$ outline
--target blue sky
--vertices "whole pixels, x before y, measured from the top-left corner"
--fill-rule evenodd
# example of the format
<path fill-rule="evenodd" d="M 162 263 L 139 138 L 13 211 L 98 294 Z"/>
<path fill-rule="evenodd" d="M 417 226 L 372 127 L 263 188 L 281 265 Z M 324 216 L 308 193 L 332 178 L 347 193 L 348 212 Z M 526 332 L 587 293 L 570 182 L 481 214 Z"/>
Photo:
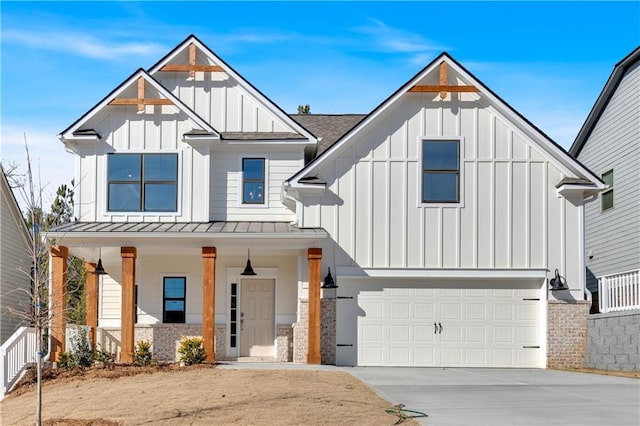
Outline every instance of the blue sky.
<path fill-rule="evenodd" d="M 615 65 L 640 44 L 640 2 L 280 2 L 19 2 L 4 1 L 0 3 L 1 25 L 1 161 L 24 164 L 24 133 L 47 194 L 73 178 L 73 158 L 55 137 L 137 69 L 150 67 L 191 33 L 196 35 L 224 60 L 287 112 L 295 112 L 297 104 L 310 104 L 312 113 L 368 113 L 444 50 L 448 52 L 479 79 L 562 146 L 569 147 Z"/>

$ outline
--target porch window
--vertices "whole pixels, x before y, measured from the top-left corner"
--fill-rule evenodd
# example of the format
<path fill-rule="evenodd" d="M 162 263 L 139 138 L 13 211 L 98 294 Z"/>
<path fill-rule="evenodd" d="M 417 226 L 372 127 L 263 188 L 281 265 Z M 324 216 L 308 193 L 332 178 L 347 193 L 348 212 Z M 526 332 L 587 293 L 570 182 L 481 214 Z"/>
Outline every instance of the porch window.
<path fill-rule="evenodd" d="M 422 203 L 458 203 L 460 200 L 460 161 L 459 157 L 460 153 L 460 142 L 457 140 L 424 140 L 422 143 Z"/>
<path fill-rule="evenodd" d="M 178 154 L 108 154 L 108 211 L 117 212 L 177 212 L 177 180 Z"/>
<path fill-rule="evenodd" d="M 602 179 L 604 183 L 608 185 L 608 189 L 607 189 L 601 193 L 601 211 L 605 211 L 614 207 L 614 173 L 613 168 L 602 175 Z"/>
<path fill-rule="evenodd" d="M 163 288 L 163 323 L 185 323 L 185 312 L 186 290 L 186 277 L 164 277 Z"/>
<path fill-rule="evenodd" d="M 264 204 L 265 170 L 265 158 L 244 158 L 242 161 L 242 171 L 243 175 L 242 188 L 242 200 L 243 204 Z"/>

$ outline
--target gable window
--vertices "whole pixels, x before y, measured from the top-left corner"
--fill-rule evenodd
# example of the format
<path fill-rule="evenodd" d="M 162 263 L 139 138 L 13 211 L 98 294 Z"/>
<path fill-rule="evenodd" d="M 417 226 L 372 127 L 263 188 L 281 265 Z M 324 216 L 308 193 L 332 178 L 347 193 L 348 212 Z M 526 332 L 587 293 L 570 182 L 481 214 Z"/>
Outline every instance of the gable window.
<path fill-rule="evenodd" d="M 614 207 L 614 173 L 613 169 L 612 169 L 602 174 L 602 179 L 607 186 L 608 184 L 608 189 L 604 190 L 601 194 L 601 211 L 604 211 Z"/>
<path fill-rule="evenodd" d="M 163 282 L 163 323 L 185 323 L 186 277 L 164 277 Z"/>
<path fill-rule="evenodd" d="M 108 211 L 119 212 L 177 212 L 177 180 L 178 154 L 108 154 Z"/>
<path fill-rule="evenodd" d="M 422 140 L 422 203 L 458 203 L 460 200 L 460 141 L 456 140 Z"/>
<path fill-rule="evenodd" d="M 242 161 L 242 171 L 243 175 L 242 188 L 242 200 L 243 204 L 264 204 L 265 170 L 265 158 L 244 158 Z"/>

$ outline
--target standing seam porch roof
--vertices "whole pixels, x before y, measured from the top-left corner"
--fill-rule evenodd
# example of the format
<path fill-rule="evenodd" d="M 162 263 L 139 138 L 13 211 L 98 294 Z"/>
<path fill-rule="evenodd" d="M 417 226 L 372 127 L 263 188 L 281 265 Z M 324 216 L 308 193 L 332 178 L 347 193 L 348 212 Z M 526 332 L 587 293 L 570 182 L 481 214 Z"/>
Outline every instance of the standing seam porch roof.
<path fill-rule="evenodd" d="M 99 233 L 112 233 L 149 234 L 173 236 L 182 236 L 207 234 L 213 237 L 224 235 L 228 236 L 276 234 L 286 235 L 292 237 L 316 237 L 323 238 L 327 235 L 325 230 L 321 228 L 301 228 L 289 222 L 271 222 L 216 221 L 212 222 L 160 222 L 75 222 L 59 226 L 50 231 L 48 237 L 55 238 L 76 234 Z"/>

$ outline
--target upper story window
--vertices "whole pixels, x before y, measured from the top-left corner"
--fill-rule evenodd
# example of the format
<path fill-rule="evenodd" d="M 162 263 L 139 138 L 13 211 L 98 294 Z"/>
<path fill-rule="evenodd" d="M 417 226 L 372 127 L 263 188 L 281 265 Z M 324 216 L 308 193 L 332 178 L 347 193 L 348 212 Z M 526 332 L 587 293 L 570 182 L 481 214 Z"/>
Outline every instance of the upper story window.
<path fill-rule="evenodd" d="M 422 203 L 456 203 L 460 202 L 460 141 L 456 140 L 422 140 Z"/>
<path fill-rule="evenodd" d="M 242 161 L 242 170 L 243 174 L 242 187 L 242 200 L 243 204 L 265 204 L 265 199 L 264 191 L 265 185 L 265 158 L 244 158 Z"/>
<path fill-rule="evenodd" d="M 604 190 L 601 194 L 601 211 L 604 211 L 614 207 L 614 173 L 613 169 L 612 169 L 602 174 L 602 179 L 604 183 L 608 185 L 608 189 Z"/>
<path fill-rule="evenodd" d="M 163 284 L 163 323 L 185 323 L 186 311 L 185 305 L 186 299 L 186 277 L 164 277 Z"/>
<path fill-rule="evenodd" d="M 108 154 L 108 211 L 117 212 L 177 212 L 177 180 L 178 154 L 130 154 Z"/>

